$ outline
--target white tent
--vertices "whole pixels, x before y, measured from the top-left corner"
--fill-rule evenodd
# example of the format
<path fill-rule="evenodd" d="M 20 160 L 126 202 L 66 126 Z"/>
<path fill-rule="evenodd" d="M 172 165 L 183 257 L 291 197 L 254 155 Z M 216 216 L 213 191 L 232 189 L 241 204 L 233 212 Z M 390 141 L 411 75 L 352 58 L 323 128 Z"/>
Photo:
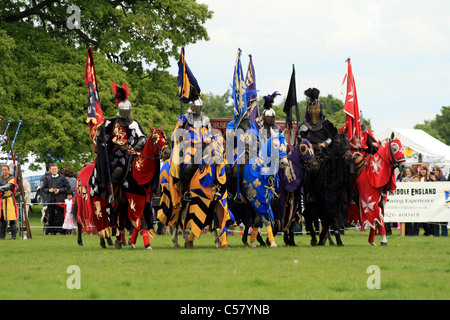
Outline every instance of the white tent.
<path fill-rule="evenodd" d="M 404 148 L 409 147 L 413 152 L 413 156 L 409 158 L 407 156 L 407 162 L 418 163 L 418 155 L 421 154 L 424 163 L 429 164 L 437 164 L 442 167 L 445 174 L 447 174 L 450 167 L 450 147 L 444 143 L 431 136 L 422 130 L 418 129 L 411 129 L 395 128 L 391 127 L 374 133 L 375 138 L 383 142 L 390 137 L 392 132 L 394 132 L 395 136 L 401 141 Z"/>

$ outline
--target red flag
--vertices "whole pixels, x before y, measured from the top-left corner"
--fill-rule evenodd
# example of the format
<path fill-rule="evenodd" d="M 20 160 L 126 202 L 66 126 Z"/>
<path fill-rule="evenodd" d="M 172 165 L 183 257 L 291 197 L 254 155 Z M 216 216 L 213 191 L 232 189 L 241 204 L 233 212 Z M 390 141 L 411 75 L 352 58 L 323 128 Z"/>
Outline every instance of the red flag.
<path fill-rule="evenodd" d="M 95 146 L 95 138 L 97 134 L 97 129 L 103 122 L 103 115 L 99 99 L 97 88 L 97 81 L 94 62 L 93 57 L 92 47 L 89 47 L 87 54 L 87 58 L 85 68 L 85 79 L 88 90 L 89 97 L 88 102 L 88 116 L 86 122 L 89 123 L 91 139 L 92 139 Z"/>
<path fill-rule="evenodd" d="M 350 58 L 348 58 L 347 88 L 347 92 L 345 100 L 344 109 L 345 114 L 346 112 L 346 119 L 347 135 L 353 148 L 365 148 L 365 146 L 362 146 L 362 133 L 361 128 L 359 107 L 358 105 L 356 89 L 354 78 L 351 67 Z"/>

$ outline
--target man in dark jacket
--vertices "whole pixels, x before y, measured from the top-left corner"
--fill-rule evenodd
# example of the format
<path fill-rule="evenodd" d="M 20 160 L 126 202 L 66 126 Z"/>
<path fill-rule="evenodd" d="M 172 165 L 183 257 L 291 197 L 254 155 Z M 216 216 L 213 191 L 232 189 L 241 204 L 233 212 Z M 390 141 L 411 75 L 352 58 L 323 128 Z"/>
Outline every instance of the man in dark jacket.
<path fill-rule="evenodd" d="M 49 166 L 51 175 L 45 175 L 42 183 L 41 190 L 47 195 L 45 200 L 47 204 L 48 222 L 50 228 L 49 233 L 56 234 L 58 227 L 62 227 L 64 220 L 64 208 L 57 205 L 58 202 L 64 202 L 66 198 L 67 193 L 70 192 L 70 185 L 67 179 L 62 174 L 58 174 L 58 169 L 57 165 L 53 164 Z M 62 234 L 62 229 L 60 231 Z"/>

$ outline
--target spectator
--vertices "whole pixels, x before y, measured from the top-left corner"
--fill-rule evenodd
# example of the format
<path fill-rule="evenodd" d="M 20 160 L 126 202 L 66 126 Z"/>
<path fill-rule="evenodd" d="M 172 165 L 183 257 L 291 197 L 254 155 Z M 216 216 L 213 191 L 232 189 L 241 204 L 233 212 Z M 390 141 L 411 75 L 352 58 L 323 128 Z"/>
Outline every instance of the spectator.
<path fill-rule="evenodd" d="M 46 163 L 46 173 L 43 175 L 42 176 L 40 180 L 40 190 L 44 204 L 44 210 L 46 210 L 46 203 L 45 203 L 48 196 L 48 194 L 42 189 L 43 187 L 44 178 L 51 175 L 50 168 L 50 164 L 48 163 Z"/>
<path fill-rule="evenodd" d="M 419 181 L 422 182 L 426 182 L 430 180 L 430 175 L 428 166 L 424 164 L 422 164 L 419 168 Z"/>
<path fill-rule="evenodd" d="M 420 182 L 426 182 L 430 181 L 430 174 L 428 165 L 422 164 L 419 169 L 419 176 Z M 422 223 L 422 226 L 424 230 L 424 235 L 427 236 L 433 236 L 434 230 L 434 225 L 432 224 L 426 223 Z"/>
<path fill-rule="evenodd" d="M 68 194 L 67 192 L 67 199 L 65 199 L 65 203 L 64 204 L 59 202 L 57 206 L 64 208 L 64 222 L 62 227 L 65 231 L 67 229 L 66 234 L 70 234 L 75 235 L 75 231 L 77 227 L 77 222 L 75 216 L 74 218 L 73 210 L 75 201 L 74 194 L 69 192 Z"/>
<path fill-rule="evenodd" d="M 76 179 L 74 176 L 73 169 L 70 167 L 66 167 L 61 170 L 61 174 L 64 175 L 69 182 L 70 186 L 70 193 L 75 194 L 76 194 Z"/>
<path fill-rule="evenodd" d="M 11 168 L 5 163 L 2 167 L 2 176 L 0 179 L 1 210 L 0 213 L 0 240 L 5 240 L 6 236 L 6 232 L 8 221 L 10 225 L 11 240 L 15 240 L 17 232 L 17 225 L 16 221 L 18 217 L 17 214 L 17 208 L 16 201 L 14 195 L 17 190 L 17 182 L 11 174 Z"/>
<path fill-rule="evenodd" d="M 443 173 L 441 168 L 437 165 L 435 165 L 432 172 L 430 172 L 430 180 L 433 181 L 446 181 L 446 179 Z"/>
<path fill-rule="evenodd" d="M 56 234 L 58 228 L 62 227 L 64 220 L 64 209 L 58 206 L 56 202 L 62 202 L 66 199 L 66 195 L 70 190 L 70 185 L 66 178 L 62 174 L 58 174 L 58 169 L 57 165 L 53 164 L 49 166 L 50 168 L 51 175 L 44 176 L 43 184 L 42 189 L 47 195 L 46 201 L 47 203 L 48 223 L 50 228 L 49 233 Z M 61 234 L 64 231 L 59 230 Z"/>
<path fill-rule="evenodd" d="M 413 222 L 409 222 L 405 223 L 405 235 L 408 236 L 417 236 L 419 235 L 420 223 L 416 222 L 412 223 Z M 405 173 L 405 177 L 402 178 L 401 182 L 417 182 L 420 180 L 418 176 L 419 175 L 414 174 L 414 169 L 410 166 L 406 168 Z"/>
<path fill-rule="evenodd" d="M 448 236 L 448 222 L 439 222 L 434 224 L 433 230 L 433 236 L 437 236 L 438 237 L 442 235 L 443 236 Z M 446 181 L 446 180 L 441 168 L 437 165 L 436 164 L 433 168 L 433 172 L 430 173 L 430 181 Z M 430 226 L 432 226 L 431 223 Z"/>

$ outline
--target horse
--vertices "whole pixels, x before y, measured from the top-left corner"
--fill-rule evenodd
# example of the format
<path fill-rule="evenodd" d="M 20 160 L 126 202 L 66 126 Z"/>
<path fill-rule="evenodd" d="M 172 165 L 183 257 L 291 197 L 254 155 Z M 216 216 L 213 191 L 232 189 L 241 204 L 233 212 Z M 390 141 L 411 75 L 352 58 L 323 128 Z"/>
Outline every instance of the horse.
<path fill-rule="evenodd" d="M 343 246 L 340 234 L 340 230 L 343 225 L 348 206 L 350 185 L 349 172 L 349 165 L 352 160 L 352 155 L 349 141 L 345 133 L 338 133 L 335 137 L 331 148 L 324 150 L 319 160 L 319 169 L 316 173 L 308 172 L 305 187 L 305 207 L 304 214 L 306 230 L 310 232 L 312 246 L 318 245 L 323 246 L 328 238 L 333 246 L 333 243 L 328 231 L 332 228 L 338 245 Z M 322 231 L 320 232 L 318 244 L 313 223 L 314 219 L 320 219 L 322 224 Z"/>
<path fill-rule="evenodd" d="M 77 193 L 76 197 L 78 230 L 78 237 L 77 241 L 80 246 L 83 245 L 81 236 L 82 232 L 82 228 L 86 228 L 87 224 L 91 223 L 100 237 L 101 246 L 106 249 L 105 238 L 111 246 L 112 244 L 110 238 L 114 234 L 117 238 L 115 245 L 120 250 L 122 241 L 119 240 L 120 233 L 113 234 L 109 219 L 108 213 L 115 212 L 112 216 L 118 218 L 117 214 L 120 212 L 127 215 L 134 227 L 141 231 L 144 237 L 147 237 L 146 233 L 143 229 L 143 221 L 142 217 L 145 206 L 148 202 L 148 196 L 151 195 L 150 183 L 155 175 L 155 169 L 159 167 L 159 157 L 165 155 L 169 150 L 165 136 L 160 130 L 156 130 L 150 127 L 151 135 L 141 153 L 132 159 L 129 166 L 129 171 L 121 182 L 121 193 L 116 190 L 115 194 L 117 201 L 111 208 L 106 201 L 102 198 L 95 200 L 91 199 L 91 189 L 88 184 L 94 170 L 93 164 L 87 166 L 81 170 L 77 177 Z M 151 250 L 149 242 L 144 238 L 146 249 Z M 127 211 L 122 210 L 124 203 L 127 203 Z"/>
<path fill-rule="evenodd" d="M 284 241 L 286 245 L 295 246 L 293 228 L 295 220 L 300 220 L 302 216 L 297 216 L 298 211 L 298 206 L 303 190 L 303 184 L 305 180 L 306 172 L 318 170 L 319 166 L 310 142 L 303 138 L 293 149 L 288 156 L 289 164 L 285 169 L 278 172 L 280 184 L 276 191 L 279 197 L 273 200 L 272 204 L 274 215 L 275 224 L 277 231 L 282 231 L 284 235 Z M 277 233 L 274 230 L 274 235 Z"/>
<path fill-rule="evenodd" d="M 157 213 L 158 220 L 165 225 L 172 228 L 172 240 L 176 248 L 178 248 L 178 227 L 181 226 L 185 240 L 185 248 L 194 248 L 193 242 L 195 238 L 199 238 L 203 229 L 212 224 L 215 219 L 221 231 L 220 234 L 222 240 L 221 247 L 228 247 L 225 231 L 228 226 L 234 223 L 234 218 L 231 212 L 228 208 L 225 170 L 226 160 L 224 157 L 223 137 L 219 134 L 212 137 L 211 142 L 203 151 L 203 156 L 201 164 L 197 164 L 195 172 L 189 184 L 189 190 L 191 195 L 188 202 L 181 196 L 178 189 L 179 181 L 169 174 L 171 165 L 179 165 L 168 160 L 164 163 L 161 169 L 160 181 L 162 192 L 160 207 Z M 190 228 L 192 232 L 188 235 L 186 230 Z"/>
<path fill-rule="evenodd" d="M 258 232 L 258 228 L 262 222 L 265 224 L 268 235 L 269 243 L 272 248 L 277 247 L 273 234 L 272 225 L 274 218 L 271 202 L 275 194 L 275 190 L 278 186 L 279 181 L 278 172 L 279 168 L 283 169 L 288 166 L 287 153 L 287 147 L 285 137 L 280 133 L 276 133 L 272 131 L 270 136 L 257 155 L 251 158 L 245 165 L 243 171 L 243 194 L 248 202 L 253 206 L 257 213 L 256 219 L 253 223 L 253 229 L 251 237 L 251 247 L 256 247 L 256 239 Z"/>
<path fill-rule="evenodd" d="M 370 245 L 374 246 L 375 229 L 378 229 L 380 235 L 382 236 L 381 245 L 387 245 L 386 232 L 384 228 L 384 207 L 387 201 L 387 195 L 388 191 L 393 192 L 396 188 L 396 181 L 394 171 L 397 167 L 402 172 L 405 167 L 405 159 L 404 150 L 401 141 L 395 137 L 394 131 L 389 139 L 382 146 L 380 145 L 377 151 L 374 155 L 360 156 L 355 159 L 355 165 L 357 169 L 356 188 L 359 195 L 358 200 L 358 206 L 349 206 L 347 221 L 352 222 L 359 221 L 363 228 L 370 227 L 369 240 Z"/>

